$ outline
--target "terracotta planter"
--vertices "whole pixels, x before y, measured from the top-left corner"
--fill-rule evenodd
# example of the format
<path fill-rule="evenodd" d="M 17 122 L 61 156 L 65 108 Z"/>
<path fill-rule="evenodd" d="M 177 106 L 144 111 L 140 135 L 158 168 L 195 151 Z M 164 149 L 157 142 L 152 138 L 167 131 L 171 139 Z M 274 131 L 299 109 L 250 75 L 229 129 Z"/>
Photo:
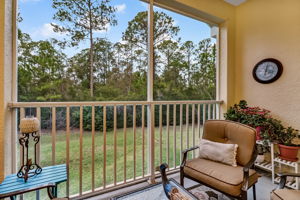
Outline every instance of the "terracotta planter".
<path fill-rule="evenodd" d="M 285 160 L 292 161 L 294 162 L 298 160 L 297 155 L 298 155 L 298 151 L 299 147 L 291 146 L 287 146 L 282 144 L 278 144 L 280 153 L 280 158 Z"/>
<path fill-rule="evenodd" d="M 256 140 L 261 140 L 262 139 L 260 135 L 260 134 L 262 127 L 258 126 L 257 128 L 256 126 Z"/>

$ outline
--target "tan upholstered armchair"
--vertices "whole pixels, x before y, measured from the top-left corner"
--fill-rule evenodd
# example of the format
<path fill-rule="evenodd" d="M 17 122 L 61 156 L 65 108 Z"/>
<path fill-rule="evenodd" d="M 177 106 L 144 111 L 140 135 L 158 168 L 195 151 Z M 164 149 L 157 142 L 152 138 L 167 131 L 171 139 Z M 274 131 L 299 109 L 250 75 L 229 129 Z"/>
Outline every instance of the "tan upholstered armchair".
<path fill-rule="evenodd" d="M 256 130 L 248 126 L 236 122 L 221 120 L 208 120 L 204 125 L 203 139 L 205 139 L 216 142 L 225 143 L 238 144 L 237 161 L 238 166 L 235 167 L 217 162 L 200 158 L 195 158 L 191 160 L 187 160 L 187 153 L 190 151 L 195 150 L 200 147 L 194 147 L 183 151 L 183 158 L 180 170 L 180 184 L 184 187 L 184 178 L 186 177 L 219 191 L 231 197 L 239 199 L 247 199 L 247 190 L 251 187 L 253 187 L 253 192 L 254 200 L 256 199 L 255 189 L 255 185 L 258 179 L 258 174 L 251 168 L 253 165 L 257 155 L 256 150 Z"/>
<path fill-rule="evenodd" d="M 286 180 L 288 176 L 295 177 L 300 177 L 300 174 L 292 173 L 283 173 L 277 175 L 281 177 L 279 185 L 279 188 L 273 191 L 272 190 L 271 196 L 271 200 L 296 200 L 300 199 L 300 192 L 299 190 L 283 189 L 285 188 Z"/>

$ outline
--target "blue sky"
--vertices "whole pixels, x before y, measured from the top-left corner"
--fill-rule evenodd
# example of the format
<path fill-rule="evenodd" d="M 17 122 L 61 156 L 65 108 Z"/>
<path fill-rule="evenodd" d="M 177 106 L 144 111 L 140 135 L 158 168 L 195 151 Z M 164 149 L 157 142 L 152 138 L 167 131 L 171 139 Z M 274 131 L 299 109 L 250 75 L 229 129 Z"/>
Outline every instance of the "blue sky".
<path fill-rule="evenodd" d="M 51 23 L 55 22 L 52 18 L 55 12 L 55 11 L 52 7 L 52 0 L 19 0 L 19 9 L 21 16 L 23 20 L 19 25 L 20 29 L 24 32 L 29 34 L 33 40 L 43 40 L 48 39 L 52 37 L 59 39 L 63 38 L 64 36 L 57 33 L 54 33 L 50 24 Z M 109 27 L 107 31 L 102 33 L 97 33 L 96 37 L 104 37 L 108 38 L 111 42 L 116 42 L 121 40 L 122 34 L 125 30 L 129 21 L 133 19 L 136 14 L 141 11 L 145 11 L 148 5 L 138 0 L 112 0 L 111 4 L 117 7 L 116 19 L 118 20 L 118 25 L 114 27 Z M 191 40 L 195 42 L 198 42 L 203 39 L 210 37 L 210 27 L 204 23 L 167 10 L 155 7 L 155 11 L 163 11 L 173 18 L 175 20 L 175 24 L 180 27 L 180 31 L 178 35 L 182 38 L 183 41 Z M 80 49 L 87 47 L 87 42 L 82 42 L 78 48 L 70 48 L 64 51 L 70 56 L 80 51 Z"/>

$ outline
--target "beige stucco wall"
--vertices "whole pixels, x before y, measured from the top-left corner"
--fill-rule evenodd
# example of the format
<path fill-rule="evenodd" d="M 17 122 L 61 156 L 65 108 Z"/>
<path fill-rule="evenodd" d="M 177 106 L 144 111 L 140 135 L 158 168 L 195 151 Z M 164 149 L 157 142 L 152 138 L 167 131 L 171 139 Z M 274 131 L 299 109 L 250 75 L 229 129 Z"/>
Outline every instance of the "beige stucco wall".
<path fill-rule="evenodd" d="M 12 128 L 14 124 L 12 120 L 15 113 L 10 110 L 7 106 L 8 102 L 15 101 L 16 99 L 16 90 L 12 88 L 16 85 L 16 78 L 15 57 L 16 53 L 14 53 L 15 49 L 15 40 L 13 40 L 16 34 L 14 31 L 14 26 L 12 22 L 16 20 L 13 17 L 15 12 L 13 12 L 13 6 L 17 6 L 16 5 L 14 0 L 2 0 L 0 3 L 0 181 L 5 175 L 9 174 L 14 173 L 16 169 L 11 166 L 15 166 L 15 158 L 16 156 L 13 150 L 16 148 L 16 133 L 13 133 Z"/>
<path fill-rule="evenodd" d="M 4 122 L 4 90 L 3 85 L 4 81 L 3 77 L 4 71 L 4 8 L 5 6 L 4 1 L 0 1 L 0 183 L 3 179 L 4 175 L 4 129 L 3 124 L 4 126 L 3 120 Z"/>
<path fill-rule="evenodd" d="M 236 58 L 235 56 L 236 65 L 235 102 L 237 102 L 241 99 L 247 100 L 250 105 L 257 105 L 271 110 L 273 114 L 285 123 L 300 129 L 300 0 L 250 0 L 236 8 Z M 255 64 L 261 60 L 270 57 L 276 58 L 281 61 L 283 65 L 283 74 L 277 81 L 270 84 L 261 84 L 256 82 L 252 77 L 252 70 Z"/>
<path fill-rule="evenodd" d="M 230 105 L 237 102 L 241 99 L 247 100 L 250 105 L 257 106 L 261 106 L 272 111 L 273 115 L 288 125 L 292 125 L 296 128 L 300 129 L 300 71 L 300 0 L 250 0 L 236 7 L 230 5 L 221 0 L 175 0 L 172 2 L 178 2 L 182 4 L 182 9 L 186 6 L 199 10 L 202 17 L 206 20 L 218 23 L 221 28 L 220 42 L 221 46 L 220 51 L 220 99 L 225 100 L 223 111 Z M 282 62 L 284 69 L 283 73 L 280 79 L 273 83 L 269 84 L 261 84 L 256 82 L 252 76 L 252 70 L 255 64 L 261 60 L 270 57 L 276 58 Z"/>

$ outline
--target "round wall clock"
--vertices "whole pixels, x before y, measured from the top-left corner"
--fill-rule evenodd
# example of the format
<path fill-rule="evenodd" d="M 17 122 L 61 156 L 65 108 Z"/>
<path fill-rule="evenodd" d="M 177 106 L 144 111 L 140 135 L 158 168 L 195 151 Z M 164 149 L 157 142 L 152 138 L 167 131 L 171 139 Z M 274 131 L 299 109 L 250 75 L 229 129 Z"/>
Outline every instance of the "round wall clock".
<path fill-rule="evenodd" d="M 269 59 L 265 59 L 256 64 L 253 70 L 253 76 L 254 78 L 257 82 L 265 84 L 274 82 L 275 81 L 281 76 L 283 69 L 283 67 L 280 61 L 277 60 L 272 58 L 267 58 Z"/>

